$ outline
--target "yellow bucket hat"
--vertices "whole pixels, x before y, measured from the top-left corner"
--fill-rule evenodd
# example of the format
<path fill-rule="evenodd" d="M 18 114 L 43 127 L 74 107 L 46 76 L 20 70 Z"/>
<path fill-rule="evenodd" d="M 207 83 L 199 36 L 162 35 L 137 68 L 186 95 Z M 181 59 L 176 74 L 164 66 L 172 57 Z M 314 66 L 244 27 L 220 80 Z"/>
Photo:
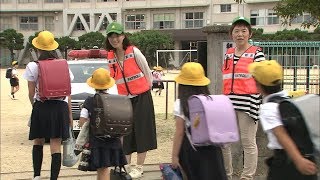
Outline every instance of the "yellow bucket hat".
<path fill-rule="evenodd" d="M 199 86 L 205 86 L 209 84 L 210 84 L 210 79 L 208 79 L 205 75 L 204 70 L 201 64 L 200 63 L 192 62 L 188 62 L 183 65 L 180 73 L 175 79 L 176 82 L 180 84 L 186 85 Z"/>
<path fill-rule="evenodd" d="M 17 65 L 19 63 L 16 61 L 14 61 L 10 64 L 12 64 L 12 66 Z"/>
<path fill-rule="evenodd" d="M 37 37 L 35 37 L 32 41 L 32 43 L 37 49 L 49 51 L 57 49 L 59 45 L 54 39 L 54 35 L 51 32 L 47 31 L 43 31 L 39 33 Z"/>
<path fill-rule="evenodd" d="M 280 84 L 282 79 L 283 79 L 283 70 L 281 65 L 275 60 L 266 60 L 264 61 L 251 63 L 248 68 L 249 68 L 249 71 L 255 79 L 257 81 L 261 84 L 267 86 L 274 86 Z"/>
<path fill-rule="evenodd" d="M 157 66 L 155 70 L 160 71 L 164 70 L 163 69 L 161 66 Z"/>
<path fill-rule="evenodd" d="M 107 70 L 103 68 L 99 68 L 94 71 L 91 77 L 87 79 L 86 83 L 91 87 L 95 89 L 100 90 L 108 89 L 114 85 L 115 84 L 115 80 L 110 76 L 110 72 Z"/>

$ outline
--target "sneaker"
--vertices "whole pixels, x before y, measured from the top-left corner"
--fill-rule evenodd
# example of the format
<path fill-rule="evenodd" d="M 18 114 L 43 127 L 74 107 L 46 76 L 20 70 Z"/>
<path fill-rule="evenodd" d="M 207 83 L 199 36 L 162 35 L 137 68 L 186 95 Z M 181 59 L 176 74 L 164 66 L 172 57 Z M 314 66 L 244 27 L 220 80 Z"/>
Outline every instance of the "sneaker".
<path fill-rule="evenodd" d="M 130 173 L 128 174 L 130 175 L 132 179 L 137 179 L 142 177 L 143 175 L 143 166 L 141 165 L 137 165 L 134 167 L 132 167 L 132 169 Z"/>
<path fill-rule="evenodd" d="M 9 94 L 8 96 L 13 100 L 14 100 L 14 99 L 13 95 Z"/>
<path fill-rule="evenodd" d="M 32 179 L 34 180 L 41 180 L 41 177 L 39 176 L 37 176 Z"/>

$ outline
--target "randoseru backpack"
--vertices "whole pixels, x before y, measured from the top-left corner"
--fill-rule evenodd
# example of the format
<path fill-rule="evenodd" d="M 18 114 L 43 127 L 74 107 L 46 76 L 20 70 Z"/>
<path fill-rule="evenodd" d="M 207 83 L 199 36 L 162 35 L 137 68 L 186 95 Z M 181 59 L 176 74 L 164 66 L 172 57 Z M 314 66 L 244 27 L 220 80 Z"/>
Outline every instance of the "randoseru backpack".
<path fill-rule="evenodd" d="M 9 79 L 12 78 L 12 68 L 8 68 L 6 71 L 6 76 L 5 77 Z"/>
<path fill-rule="evenodd" d="M 312 154 L 320 152 L 320 120 L 319 115 L 320 111 L 319 107 L 320 99 L 319 95 L 312 94 L 309 94 L 295 98 L 287 98 L 276 96 L 269 99 L 268 102 L 274 102 L 279 103 L 279 109 L 283 124 L 289 135 L 295 143 L 298 148 L 302 154 Z"/>
<path fill-rule="evenodd" d="M 188 100 L 189 111 L 191 126 L 191 134 L 189 139 L 194 146 L 219 145 L 235 142 L 239 141 L 239 135 L 236 114 L 231 101 L 227 96 L 223 95 L 211 95 L 207 96 L 203 95 L 192 95 Z M 187 129 L 186 132 L 190 132 Z"/>
<path fill-rule="evenodd" d="M 39 95 L 41 100 L 47 100 L 52 99 L 63 98 L 70 95 L 71 93 L 71 82 L 70 78 L 69 69 L 67 62 L 65 59 L 53 59 L 51 60 L 41 60 L 36 62 L 38 65 L 38 69 Z"/>
<path fill-rule="evenodd" d="M 90 129 L 95 137 L 118 137 L 127 135 L 132 132 L 133 118 L 133 110 L 131 100 L 127 96 L 108 94 L 100 93 L 96 93 L 93 98 L 94 98 L 93 102 L 94 106 L 93 110 L 92 119 L 93 122 L 90 122 Z"/>

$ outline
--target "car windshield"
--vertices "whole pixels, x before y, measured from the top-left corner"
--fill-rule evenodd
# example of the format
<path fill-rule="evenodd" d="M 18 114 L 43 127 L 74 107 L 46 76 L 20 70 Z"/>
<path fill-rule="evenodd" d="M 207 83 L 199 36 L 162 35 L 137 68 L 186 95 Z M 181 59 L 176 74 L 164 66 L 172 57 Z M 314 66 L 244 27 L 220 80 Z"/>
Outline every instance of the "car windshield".
<path fill-rule="evenodd" d="M 69 67 L 74 76 L 74 78 L 72 81 L 72 83 L 85 83 L 87 79 L 91 76 L 94 71 L 95 70 L 101 67 L 108 69 L 107 63 L 103 62 L 105 63 L 100 62 L 102 63 L 93 63 L 73 64 L 69 64 Z"/>

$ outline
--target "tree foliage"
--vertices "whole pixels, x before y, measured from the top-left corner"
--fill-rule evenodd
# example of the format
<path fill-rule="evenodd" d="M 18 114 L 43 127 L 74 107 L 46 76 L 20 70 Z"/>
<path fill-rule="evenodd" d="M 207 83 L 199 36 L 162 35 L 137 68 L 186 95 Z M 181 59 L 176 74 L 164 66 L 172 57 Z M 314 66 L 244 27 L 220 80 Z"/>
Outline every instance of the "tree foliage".
<path fill-rule="evenodd" d="M 106 38 L 102 33 L 98 32 L 90 32 L 85 34 L 84 34 L 78 38 L 79 40 L 81 50 L 82 49 L 91 49 L 95 46 L 98 46 L 98 48 L 104 47 L 103 46 Z M 79 49 L 79 47 L 76 48 Z"/>
<path fill-rule="evenodd" d="M 62 51 L 64 51 L 68 49 L 75 49 L 76 47 L 77 42 L 76 40 L 69 37 L 70 36 L 65 36 L 63 37 L 57 38 L 56 41 L 57 41 L 59 45 L 59 49 Z"/>
<path fill-rule="evenodd" d="M 1 41 L 0 46 L 9 50 L 11 55 L 11 59 L 13 62 L 14 58 L 14 50 L 19 50 L 24 49 L 23 42 L 24 44 L 24 37 L 22 33 L 18 33 L 16 30 L 12 29 L 7 29 L 0 33 L 0 37 Z"/>
<path fill-rule="evenodd" d="M 318 27 L 320 26 L 319 21 L 320 23 L 320 4 L 319 0 L 280 0 L 273 9 L 276 11 L 277 15 L 283 19 L 282 24 L 286 24 L 291 25 L 291 22 L 297 17 L 303 15 L 303 13 L 308 13 L 310 14 L 310 18 L 304 22 L 303 21 L 302 26 L 309 28 L 311 26 Z M 245 3 L 245 0 L 233 0 L 236 2 L 242 4 L 240 3 Z"/>
<path fill-rule="evenodd" d="M 143 31 L 135 33 L 129 36 L 130 39 L 132 43 L 140 49 L 145 56 L 148 62 L 149 66 L 153 66 L 156 65 L 156 50 L 167 49 L 173 49 L 173 42 L 172 37 L 167 34 L 154 30 L 149 30 L 147 31 Z M 167 57 L 163 57 L 163 56 L 159 58 L 159 65 L 164 66 L 168 64 L 169 58 Z"/>
<path fill-rule="evenodd" d="M 260 29 L 253 29 L 253 35 L 252 39 L 255 41 L 260 40 L 270 41 L 271 40 L 282 40 L 291 41 L 289 40 L 296 41 L 301 40 L 308 41 L 306 40 L 319 41 L 320 39 L 320 34 L 315 32 L 313 33 L 309 33 L 306 31 L 302 31 L 298 29 L 290 30 L 284 29 L 286 30 L 280 31 L 275 32 L 277 33 L 271 34 L 263 34 L 263 29 L 259 28 Z"/>

